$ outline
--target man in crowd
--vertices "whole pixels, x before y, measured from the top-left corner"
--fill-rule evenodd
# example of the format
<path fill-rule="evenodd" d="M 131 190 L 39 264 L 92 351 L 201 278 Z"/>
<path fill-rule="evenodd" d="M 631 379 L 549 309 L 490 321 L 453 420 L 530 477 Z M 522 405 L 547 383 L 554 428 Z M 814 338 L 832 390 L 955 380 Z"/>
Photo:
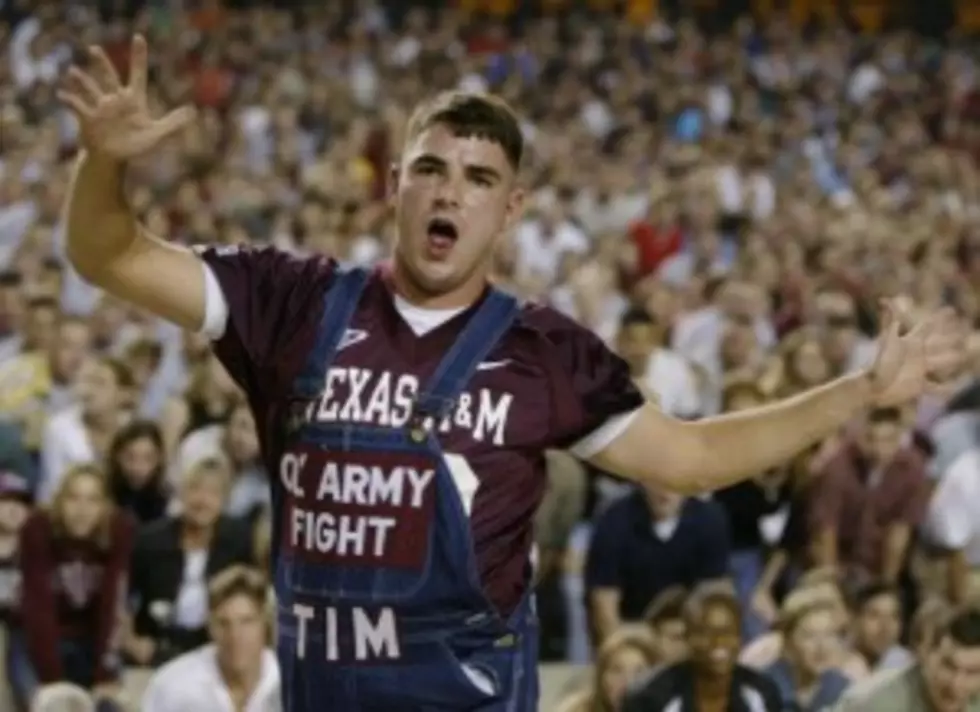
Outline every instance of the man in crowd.
<path fill-rule="evenodd" d="M 836 712 L 919 712 L 924 709 L 938 712 L 980 712 L 980 611 L 974 608 L 961 608 L 951 613 L 939 627 L 922 660 L 910 666 L 903 667 L 874 676 L 850 689 L 837 706 Z"/>
<path fill-rule="evenodd" d="M 239 566 L 227 569 L 212 580 L 209 587 L 209 626 L 212 643 L 182 655 L 160 668 L 149 682 L 140 707 L 143 712 L 276 712 L 279 708 L 279 672 L 274 653 L 269 649 L 271 604 L 269 587 L 261 573 Z"/>
<path fill-rule="evenodd" d="M 695 497 L 686 497 L 661 489 L 649 487 L 645 490 L 638 489 L 609 506 L 597 521 L 587 558 L 586 581 L 591 616 L 598 643 L 625 621 L 638 621 L 657 596 L 677 585 L 688 589 L 701 582 L 719 579 L 727 575 L 730 544 L 727 521 L 720 504 Z"/>

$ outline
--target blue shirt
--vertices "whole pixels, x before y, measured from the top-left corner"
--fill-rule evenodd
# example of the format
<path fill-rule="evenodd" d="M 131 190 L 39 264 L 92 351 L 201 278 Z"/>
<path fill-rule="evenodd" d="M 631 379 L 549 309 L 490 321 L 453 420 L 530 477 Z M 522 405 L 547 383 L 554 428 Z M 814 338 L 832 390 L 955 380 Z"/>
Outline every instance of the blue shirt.
<path fill-rule="evenodd" d="M 651 601 L 664 590 L 675 585 L 691 587 L 703 581 L 721 578 L 727 575 L 730 540 L 725 512 L 719 504 L 695 498 L 685 500 L 672 532 L 659 531 L 644 494 L 637 490 L 610 505 L 596 522 L 586 564 L 586 583 L 589 588 L 616 588 L 621 593 L 620 614 L 624 620 L 639 620 Z"/>
<path fill-rule="evenodd" d="M 779 689 L 783 704 L 783 712 L 823 712 L 832 708 L 850 685 L 850 680 L 844 674 L 837 670 L 828 670 L 821 674 L 817 683 L 817 689 L 808 706 L 800 705 L 797 701 L 797 691 L 790 666 L 784 659 L 780 659 L 764 671 Z"/>

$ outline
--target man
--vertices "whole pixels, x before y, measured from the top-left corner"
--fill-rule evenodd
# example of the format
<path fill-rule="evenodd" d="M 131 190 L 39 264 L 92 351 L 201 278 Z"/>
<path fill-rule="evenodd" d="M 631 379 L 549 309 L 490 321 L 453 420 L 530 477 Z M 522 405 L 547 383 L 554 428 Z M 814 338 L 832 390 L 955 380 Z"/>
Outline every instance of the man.
<path fill-rule="evenodd" d="M 932 543 L 941 548 L 946 570 L 946 593 L 951 600 L 961 603 L 980 594 L 980 577 L 977 573 L 980 568 L 980 518 L 978 499 L 980 495 L 980 444 L 964 450 L 946 467 L 929 503 L 929 509 L 925 530 Z"/>
<path fill-rule="evenodd" d="M 608 472 L 679 491 L 702 492 L 763 471 L 831 432 L 871 403 L 890 404 L 911 399 L 960 360 L 961 334 L 950 313 L 927 315 L 900 334 L 900 319 L 889 316 L 876 366 L 779 406 L 734 418 L 694 423 L 676 422 L 643 400 L 630 381 L 628 370 L 594 335 L 545 307 L 525 306 L 486 284 L 497 241 L 521 216 L 523 196 L 517 177 L 524 145 L 517 118 L 501 100 L 480 95 L 444 94 L 418 108 L 409 125 L 403 155 L 391 181 L 398 236 L 391 272 L 344 271 L 327 258 L 298 259 L 280 252 L 222 247 L 197 253 L 151 236 L 133 217 L 122 198 L 124 165 L 189 124 L 193 113 L 185 107 L 156 120 L 146 108 L 146 42 L 135 38 L 128 83 L 124 86 L 102 51 L 92 50 L 92 75 L 73 68 L 59 97 L 76 113 L 83 149 L 67 210 L 67 255 L 84 278 L 149 312 L 210 335 L 225 366 L 247 393 L 261 431 L 262 454 L 273 476 L 275 585 L 280 610 L 278 647 L 287 712 L 333 709 L 535 709 L 537 692 L 529 559 L 533 514 L 544 488 L 543 450 L 566 447 Z"/>
<path fill-rule="evenodd" d="M 690 364 L 685 359 L 663 345 L 663 330 L 644 309 L 633 308 L 627 311 L 620 320 L 616 346 L 620 356 L 626 361 L 635 381 L 648 397 L 654 396 L 663 412 L 680 418 L 690 418 L 701 414 L 697 379 Z"/>
<path fill-rule="evenodd" d="M 782 708 L 780 694 L 774 683 L 762 674 L 736 663 L 741 639 L 740 608 L 736 594 L 723 583 L 703 584 L 693 591 L 685 609 L 691 659 L 670 666 L 656 669 L 648 680 L 626 696 L 621 712 L 727 712 L 731 710 L 742 712 L 780 712 Z"/>
<path fill-rule="evenodd" d="M 639 621 L 650 604 L 662 592 L 674 586 L 691 587 L 701 582 L 720 579 L 727 575 L 730 544 L 727 521 L 723 509 L 716 502 L 687 497 L 649 486 L 646 491 L 638 490 L 613 503 L 598 519 L 588 554 L 586 570 L 586 583 L 592 621 L 599 644 L 624 621 Z"/>
<path fill-rule="evenodd" d="M 159 669 L 150 680 L 139 708 L 144 712 L 274 712 L 278 707 L 280 678 L 275 656 L 266 646 L 269 638 L 269 592 L 264 578 L 259 572 L 240 566 L 234 566 L 217 575 L 210 583 L 208 595 L 210 644 L 182 655 Z"/>
<path fill-rule="evenodd" d="M 643 620 L 655 638 L 657 660 L 659 664 L 672 665 L 687 659 L 689 652 L 687 641 L 687 628 L 684 616 L 684 608 L 688 595 L 687 590 L 679 586 L 666 589 L 652 601 L 644 613 Z"/>
<path fill-rule="evenodd" d="M 898 583 L 904 573 L 912 533 L 924 518 L 929 494 L 923 459 L 917 451 L 901 444 L 905 430 L 900 408 L 882 408 L 871 411 L 860 443 L 847 441 L 822 468 L 815 478 L 808 505 L 808 517 L 812 535 L 812 553 L 817 566 L 828 567 L 839 566 L 859 583 L 881 580 L 893 584 Z"/>
<path fill-rule="evenodd" d="M 911 662 L 914 657 L 910 651 L 900 644 L 903 618 L 901 593 L 895 586 L 882 583 L 873 583 L 859 589 L 854 598 L 854 649 L 863 657 L 872 673 L 903 667 Z"/>
<path fill-rule="evenodd" d="M 851 688 L 838 703 L 835 712 L 919 712 L 926 709 L 935 712 L 980 712 L 980 611 L 973 608 L 962 608 L 955 611 L 942 622 L 921 661 L 909 666 L 875 675 Z"/>

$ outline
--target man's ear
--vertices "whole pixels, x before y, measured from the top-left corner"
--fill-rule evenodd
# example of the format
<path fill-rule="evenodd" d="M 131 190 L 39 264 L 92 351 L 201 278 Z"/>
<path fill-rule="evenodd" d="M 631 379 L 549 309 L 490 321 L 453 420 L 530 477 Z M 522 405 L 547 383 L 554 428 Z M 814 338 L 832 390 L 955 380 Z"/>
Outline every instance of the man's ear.
<path fill-rule="evenodd" d="M 508 230 L 512 229 L 517 222 L 521 220 L 524 214 L 526 198 L 526 192 L 523 187 L 517 186 L 511 192 L 508 198 L 507 209 L 505 220 L 505 228 Z"/>

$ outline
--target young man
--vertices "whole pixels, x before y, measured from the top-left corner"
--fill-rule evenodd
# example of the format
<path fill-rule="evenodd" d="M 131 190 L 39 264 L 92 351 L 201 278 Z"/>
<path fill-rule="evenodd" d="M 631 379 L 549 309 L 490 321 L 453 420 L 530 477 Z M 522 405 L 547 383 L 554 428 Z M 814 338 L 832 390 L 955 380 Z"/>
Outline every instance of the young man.
<path fill-rule="evenodd" d="M 625 367 L 594 335 L 546 308 L 520 305 L 487 284 L 495 243 L 520 218 L 523 198 L 517 175 L 523 147 L 519 124 L 507 105 L 489 96 L 444 94 L 416 110 L 393 182 L 398 241 L 390 274 L 340 270 L 329 258 L 299 260 L 273 250 L 217 248 L 198 253 L 159 241 L 136 222 L 123 200 L 125 162 L 153 148 L 193 120 L 185 107 L 156 120 L 146 108 L 147 47 L 135 38 L 128 84 L 124 86 L 101 50 L 92 50 L 92 75 L 73 68 L 60 98 L 77 114 L 83 150 L 68 206 L 67 252 L 76 270 L 91 283 L 185 328 L 205 330 L 226 367 L 247 392 L 260 427 L 264 458 L 274 477 L 274 573 L 279 612 L 279 649 L 286 712 L 385 710 L 536 709 L 535 615 L 529 589 L 532 515 L 543 493 L 543 450 L 564 447 L 611 473 L 685 492 L 700 492 L 726 485 L 784 461 L 871 404 L 905 402 L 959 361 L 961 336 L 949 314 L 930 314 L 901 336 L 898 318 L 888 321 L 875 367 L 773 408 L 730 418 L 683 424 L 644 404 Z"/>
<path fill-rule="evenodd" d="M 280 677 L 274 654 L 268 649 L 270 606 L 268 586 L 260 572 L 239 565 L 227 568 L 212 579 L 208 587 L 208 627 L 212 643 L 187 652 L 158 669 L 148 683 L 140 708 L 144 712 L 273 712 L 278 708 Z"/>
<path fill-rule="evenodd" d="M 872 676 L 850 688 L 835 708 L 835 712 L 917 712 L 922 709 L 936 712 L 980 712 L 980 610 L 967 606 L 950 611 L 938 626 L 932 639 L 925 642 L 921 659 L 914 664 L 882 672 Z"/>

